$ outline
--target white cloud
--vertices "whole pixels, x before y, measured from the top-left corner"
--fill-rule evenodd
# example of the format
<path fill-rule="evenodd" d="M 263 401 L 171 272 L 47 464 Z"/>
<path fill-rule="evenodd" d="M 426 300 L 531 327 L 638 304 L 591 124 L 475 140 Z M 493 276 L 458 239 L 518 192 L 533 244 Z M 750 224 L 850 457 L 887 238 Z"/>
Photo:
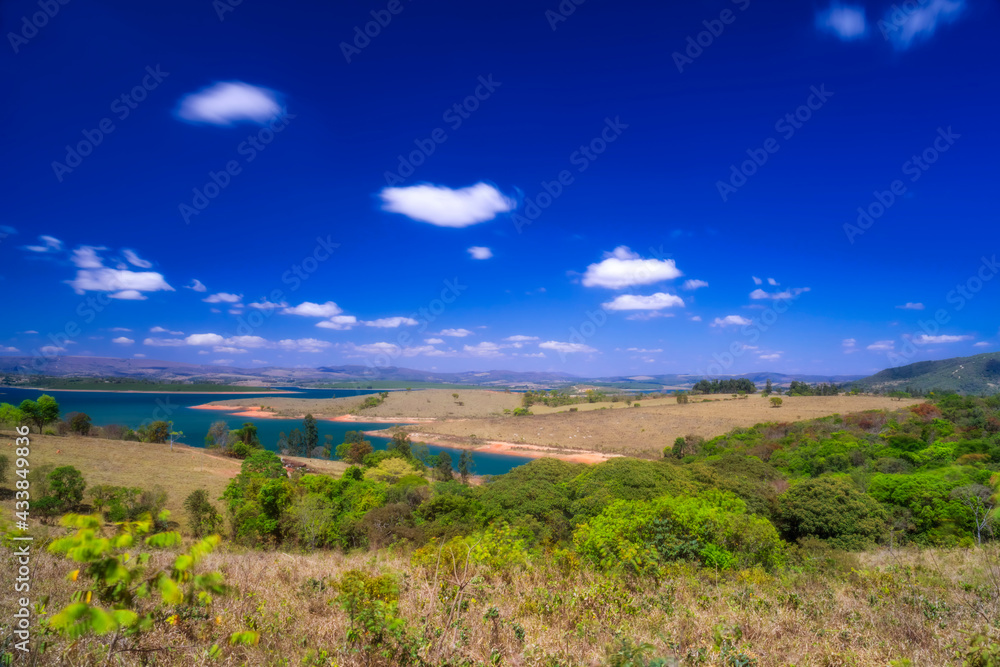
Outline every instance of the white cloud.
<path fill-rule="evenodd" d="M 225 341 L 225 337 L 214 333 L 205 333 L 203 334 L 193 334 L 186 337 L 183 341 L 188 345 L 198 346 L 209 345 L 222 345 Z"/>
<path fill-rule="evenodd" d="M 343 315 L 336 315 L 326 320 L 317 323 L 316 327 L 338 330 L 349 330 L 358 324 L 358 320 L 355 316 Z"/>
<path fill-rule="evenodd" d="M 408 317 L 391 317 L 387 318 L 382 318 L 371 321 L 362 322 L 365 326 L 381 328 L 397 328 L 404 325 L 407 326 L 414 326 L 420 323 L 416 320 Z"/>
<path fill-rule="evenodd" d="M 974 337 L 970 335 L 933 335 L 921 334 L 914 339 L 914 342 L 918 344 L 933 344 L 952 343 L 970 340 Z"/>
<path fill-rule="evenodd" d="M 492 258 L 493 254 L 489 247 L 473 246 L 467 249 L 467 250 L 473 259 L 480 260 L 484 260 Z"/>
<path fill-rule="evenodd" d="M 549 341 L 538 344 L 540 348 L 552 350 L 561 354 L 580 353 L 593 353 L 598 351 L 591 347 L 581 343 L 571 343 L 555 341 Z"/>
<path fill-rule="evenodd" d="M 516 343 L 530 342 L 531 341 L 538 340 L 538 336 L 517 335 L 513 335 L 503 339 L 504 341 Z"/>
<path fill-rule="evenodd" d="M 444 340 L 440 338 L 428 338 L 430 339 L 425 339 L 425 343 L 432 345 L 443 344 Z"/>
<path fill-rule="evenodd" d="M 751 324 L 751 320 L 738 315 L 729 315 L 723 318 L 715 318 L 711 325 L 715 327 L 738 326 L 742 326 Z"/>
<path fill-rule="evenodd" d="M 282 109 L 276 93 L 271 90 L 237 81 L 219 82 L 182 98 L 176 113 L 179 118 L 194 123 L 205 123 L 217 125 L 230 125 L 240 122 L 250 122 L 262 125 L 281 114 Z"/>
<path fill-rule="evenodd" d="M 66 348 L 55 346 L 50 345 L 41 347 L 40 350 L 44 355 L 54 355 L 67 352 Z"/>
<path fill-rule="evenodd" d="M 190 289 L 196 292 L 206 292 L 207 290 L 206 286 L 197 279 L 192 279 L 192 283 L 184 288 Z"/>
<path fill-rule="evenodd" d="M 684 301 L 678 296 L 661 292 L 650 295 L 640 295 L 624 294 L 618 296 L 610 302 L 603 303 L 602 307 L 608 310 L 616 311 L 631 310 L 658 310 L 673 307 L 684 307 Z"/>
<path fill-rule="evenodd" d="M 284 308 L 281 313 L 285 314 L 312 317 L 330 318 L 336 315 L 340 315 L 343 311 L 335 302 L 328 301 L 322 304 L 310 302 L 304 302 L 296 306 Z"/>
<path fill-rule="evenodd" d="M 228 359 L 218 359 L 211 362 L 212 364 L 221 365 L 230 365 L 234 363 L 234 360 Z"/>
<path fill-rule="evenodd" d="M 473 335 L 472 331 L 462 328 L 455 329 L 445 329 L 436 334 L 440 336 L 453 337 L 457 337 L 461 338 Z"/>
<path fill-rule="evenodd" d="M 203 299 L 203 302 L 210 303 L 238 303 L 242 300 L 243 296 L 242 294 L 237 294 L 221 292 L 219 293 L 213 294 Z"/>
<path fill-rule="evenodd" d="M 778 286 L 780 283 L 773 278 L 768 278 L 767 281 L 770 286 Z"/>
<path fill-rule="evenodd" d="M 543 352 L 538 352 L 536 353 L 523 353 L 518 356 L 526 358 L 547 358 Z"/>
<path fill-rule="evenodd" d="M 0 347 L 0 351 L 14 353 L 21 352 L 18 348 L 10 346 L 3 346 L 5 347 Z"/>
<path fill-rule="evenodd" d="M 114 327 L 109 329 L 109 331 L 114 332 L 131 332 L 132 330 L 133 329 L 122 327 Z"/>
<path fill-rule="evenodd" d="M 41 253 L 54 253 L 62 250 L 63 246 L 63 242 L 54 237 L 46 235 L 40 235 L 38 238 L 42 245 L 34 245 L 24 246 L 24 249 L 32 252 Z"/>
<path fill-rule="evenodd" d="M 858 351 L 857 347 L 857 343 L 856 339 L 852 338 L 842 339 L 842 349 L 845 354 L 850 354 Z"/>
<path fill-rule="evenodd" d="M 842 5 L 834 3 L 830 8 L 816 15 L 816 25 L 818 29 L 832 33 L 843 41 L 851 41 L 864 37 L 867 32 L 867 23 L 864 8 L 859 6 Z"/>
<path fill-rule="evenodd" d="M 925 306 L 921 303 L 916 303 L 908 302 L 903 305 L 896 306 L 897 309 L 916 310 L 924 310 Z"/>
<path fill-rule="evenodd" d="M 246 353 L 249 351 L 244 349 L 228 346 L 218 346 L 213 348 L 213 352 L 217 353 L 228 354 L 241 354 Z"/>
<path fill-rule="evenodd" d="M 768 293 L 761 289 L 757 289 L 750 293 L 750 298 L 755 300 L 766 299 L 778 300 L 781 299 L 791 299 L 796 297 L 800 294 L 810 291 L 810 288 L 806 287 L 807 288 L 793 288 L 781 292 L 773 293 Z"/>
<path fill-rule="evenodd" d="M 780 358 L 782 353 L 778 352 L 763 354 L 758 355 L 759 359 L 767 361 L 771 361 L 776 360 Z"/>
<path fill-rule="evenodd" d="M 697 322 L 701 322 L 702 320 L 701 316 L 693 316 L 689 319 L 692 321 Z"/>
<path fill-rule="evenodd" d="M 463 346 L 463 351 L 475 357 L 497 357 L 502 356 L 501 347 L 495 343 L 483 341 L 474 346 L 468 345 Z"/>
<path fill-rule="evenodd" d="M 682 288 L 686 290 L 695 290 L 704 287 L 708 287 L 709 283 L 705 281 L 696 279 L 690 279 L 683 282 Z"/>
<path fill-rule="evenodd" d="M 133 356 L 133 357 L 138 358 L 145 358 L 146 356 L 145 354 L 141 353 L 135 353 Z"/>
<path fill-rule="evenodd" d="M 111 342 L 115 344 L 128 345 L 134 344 L 135 340 L 125 337 L 118 337 L 111 340 Z"/>
<path fill-rule="evenodd" d="M 683 275 L 677 268 L 674 260 L 642 259 L 639 254 L 633 252 L 626 246 L 619 246 L 609 253 L 605 253 L 603 261 L 588 266 L 582 280 L 583 285 L 589 287 L 600 287 L 612 289 L 622 289 L 626 287 L 651 284 L 674 279 Z"/>
<path fill-rule="evenodd" d="M 103 259 L 98 255 L 98 251 L 105 250 L 108 248 L 101 246 L 89 246 L 85 245 L 77 248 L 72 251 L 70 259 L 76 267 L 84 269 L 103 268 Z"/>
<path fill-rule="evenodd" d="M 759 285 L 763 284 L 763 280 L 755 276 L 752 276 L 752 280 L 753 280 L 755 285 Z"/>
<path fill-rule="evenodd" d="M 626 349 L 627 352 L 631 352 L 641 354 L 649 354 L 662 353 L 663 349 L 659 348 L 653 349 L 647 349 L 641 348 L 631 347 Z"/>
<path fill-rule="evenodd" d="M 869 345 L 865 348 L 872 351 L 890 351 L 894 350 L 894 340 L 881 340 Z"/>
<path fill-rule="evenodd" d="M 182 339 L 173 339 L 151 338 L 147 338 L 143 340 L 143 345 L 158 347 L 176 347 L 183 346 L 187 343 Z"/>
<path fill-rule="evenodd" d="M 133 251 L 125 248 L 122 252 L 127 262 L 139 268 L 151 268 L 153 264 L 149 261 L 142 259 Z"/>
<path fill-rule="evenodd" d="M 18 333 L 25 334 L 38 334 L 38 331 L 34 330 L 25 330 Z"/>
<path fill-rule="evenodd" d="M 246 304 L 251 308 L 261 310 L 270 310 L 278 308 L 287 308 L 289 304 L 283 301 L 276 303 L 270 302 L 267 298 L 263 298 L 259 301 L 257 301 Z"/>
<path fill-rule="evenodd" d="M 73 288 L 77 294 L 83 294 L 88 291 L 112 292 L 111 298 L 130 300 L 141 300 L 147 298 L 141 293 L 159 291 L 176 291 L 165 280 L 161 274 L 156 272 L 137 272 L 102 267 L 93 269 L 81 269 L 77 271 L 76 279 L 65 282 Z"/>
<path fill-rule="evenodd" d="M 471 186 L 457 189 L 427 184 L 404 187 L 387 187 L 380 192 L 384 210 L 405 215 L 412 219 L 443 227 L 461 228 L 493 219 L 497 214 L 513 210 L 517 203 L 492 186 L 481 182 Z"/>
<path fill-rule="evenodd" d="M 150 333 L 165 333 L 177 336 L 184 335 L 184 331 L 172 331 L 159 326 L 155 326 L 149 329 Z"/>
<path fill-rule="evenodd" d="M 332 346 L 330 342 L 311 338 L 304 338 L 302 339 L 286 339 L 278 342 L 279 347 L 286 350 L 310 353 L 319 353 Z"/>
<path fill-rule="evenodd" d="M 232 308 L 228 309 L 228 314 L 238 315 L 242 314 L 244 312 L 240 306 L 242 305 L 238 303 L 237 307 Z"/>
<path fill-rule="evenodd" d="M 901 9 L 894 4 L 878 24 L 879 29 L 893 44 L 898 50 L 906 50 L 918 41 L 930 39 L 941 25 L 957 21 L 966 7 L 966 0 L 920 0 L 921 7 L 911 8 L 904 3 L 905 9 Z"/>
<path fill-rule="evenodd" d="M 391 358 L 406 357 L 412 357 L 421 355 L 428 356 L 443 356 L 444 353 L 429 346 L 402 347 L 393 343 L 383 342 L 377 342 L 375 343 L 360 345 L 351 344 L 347 345 L 349 352 L 348 356 L 363 356 L 386 355 Z"/>
<path fill-rule="evenodd" d="M 987 347 L 991 344 L 985 341 L 981 341 L 976 343 L 972 346 L 977 347 Z"/>

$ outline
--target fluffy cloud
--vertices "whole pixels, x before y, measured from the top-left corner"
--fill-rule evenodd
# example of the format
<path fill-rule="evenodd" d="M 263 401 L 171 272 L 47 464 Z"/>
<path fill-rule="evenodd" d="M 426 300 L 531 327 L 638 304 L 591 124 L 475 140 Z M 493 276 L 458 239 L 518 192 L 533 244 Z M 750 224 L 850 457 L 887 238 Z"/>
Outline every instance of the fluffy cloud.
<path fill-rule="evenodd" d="M 976 343 L 972 346 L 977 347 L 987 347 L 991 344 L 985 341 L 981 341 Z"/>
<path fill-rule="evenodd" d="M 920 7 L 901 9 L 894 4 L 879 23 L 879 28 L 898 50 L 906 50 L 919 41 L 926 41 L 934 35 L 939 26 L 957 21 L 966 7 L 966 0 L 921 0 Z"/>
<path fill-rule="evenodd" d="M 118 337 L 111 340 L 111 342 L 115 344 L 128 345 L 134 344 L 135 340 L 125 337 Z"/>
<path fill-rule="evenodd" d="M 970 335 L 932 335 L 922 334 L 914 338 L 914 342 L 918 344 L 937 344 L 952 343 L 970 340 L 974 337 Z"/>
<path fill-rule="evenodd" d="M 632 286 L 646 285 L 677 278 L 683 275 L 677 268 L 674 260 L 643 259 L 639 254 L 633 252 L 626 246 L 619 246 L 609 253 L 605 253 L 603 261 L 588 266 L 582 280 L 583 285 L 589 287 L 600 287 L 612 289 L 621 289 Z"/>
<path fill-rule="evenodd" d="M 142 259 L 133 251 L 125 248 L 122 252 L 127 262 L 132 265 L 141 268 L 150 268 L 153 266 L 152 262 Z"/>
<path fill-rule="evenodd" d="M 557 352 L 562 355 L 576 353 L 593 353 L 598 351 L 591 347 L 581 343 L 571 343 L 556 341 L 548 341 L 539 344 L 540 348 L 552 350 Z"/>
<path fill-rule="evenodd" d="M 750 293 L 750 298 L 755 300 L 768 299 L 776 300 L 785 299 L 792 299 L 805 292 L 811 291 L 807 286 L 806 288 L 793 288 L 780 292 L 772 293 L 766 292 L 761 289 L 757 289 Z"/>
<path fill-rule="evenodd" d="M 751 320 L 738 315 L 729 315 L 723 318 L 715 318 L 711 325 L 715 327 L 738 326 L 742 326 L 752 324 Z"/>
<path fill-rule="evenodd" d="M 908 302 L 903 305 L 896 306 L 897 309 L 916 310 L 924 310 L 925 306 L 921 303 L 916 303 Z"/>
<path fill-rule="evenodd" d="M 867 23 L 864 8 L 859 6 L 842 5 L 834 3 L 830 8 L 816 14 L 816 25 L 818 29 L 832 33 L 843 41 L 850 41 L 862 38 L 867 32 Z"/>
<path fill-rule="evenodd" d="M 505 341 L 515 343 L 521 343 L 533 341 L 538 340 L 538 336 L 517 335 L 513 335 L 502 339 Z"/>
<path fill-rule="evenodd" d="M 653 349 L 647 349 L 641 348 L 631 347 L 626 349 L 627 352 L 631 352 L 641 354 L 649 354 L 662 353 L 663 349 L 659 348 Z"/>
<path fill-rule="evenodd" d="M 83 294 L 88 291 L 110 292 L 110 298 L 126 300 L 143 300 L 147 297 L 142 293 L 160 291 L 174 291 L 161 274 L 156 272 L 136 272 L 128 270 L 103 267 L 99 268 L 82 268 L 78 270 L 74 280 L 66 281 L 78 294 Z"/>
<path fill-rule="evenodd" d="M 310 317 L 330 318 L 336 315 L 340 315 L 343 311 L 335 302 L 329 301 L 321 304 L 310 302 L 304 302 L 296 306 L 284 308 L 281 313 L 285 314 L 296 315 Z"/>
<path fill-rule="evenodd" d="M 683 283 L 682 288 L 686 290 L 695 290 L 704 287 L 708 287 L 709 283 L 705 281 L 701 280 L 693 279 L 689 279 Z"/>
<path fill-rule="evenodd" d="M 757 357 L 761 360 L 770 361 L 776 360 L 780 358 L 782 353 L 780 352 L 774 352 L 772 353 L 761 354 Z"/>
<path fill-rule="evenodd" d="M 462 328 L 455 329 L 445 329 L 439 332 L 435 335 L 450 337 L 457 337 L 461 338 L 473 335 L 472 331 Z"/>
<path fill-rule="evenodd" d="M 55 346 L 50 346 L 44 346 L 39 349 L 43 355 L 55 355 L 67 352 L 66 348 Z"/>
<path fill-rule="evenodd" d="M 54 237 L 46 235 L 41 235 L 38 238 L 41 243 L 40 245 L 32 245 L 24 246 L 24 249 L 36 253 L 52 253 L 61 251 L 63 247 L 63 242 Z"/>
<path fill-rule="evenodd" d="M 108 248 L 101 246 L 89 246 L 85 245 L 77 248 L 72 251 L 70 259 L 76 267 L 85 269 L 100 268 L 103 266 L 103 259 L 99 256 L 98 251 L 106 250 Z"/>
<path fill-rule="evenodd" d="M 192 283 L 184 287 L 190 289 L 196 292 L 206 292 L 207 290 L 204 284 L 197 279 L 192 279 Z"/>
<path fill-rule="evenodd" d="M 425 340 L 425 343 L 432 345 L 443 344 L 445 340 L 438 338 L 429 338 Z"/>
<path fill-rule="evenodd" d="M 147 338 L 142 341 L 144 345 L 156 347 L 180 347 L 186 345 L 185 341 L 182 339 L 171 339 L 151 338 Z"/>
<path fill-rule="evenodd" d="M 475 357 L 482 357 L 493 358 L 502 356 L 501 347 L 495 343 L 485 341 L 473 346 L 467 345 L 463 346 L 463 351 Z"/>
<path fill-rule="evenodd" d="M 122 327 L 114 327 L 110 329 L 109 330 L 109 331 L 114 332 L 131 332 L 132 330 L 133 329 Z"/>
<path fill-rule="evenodd" d="M 484 260 L 492 258 L 493 254 L 489 247 L 473 246 L 467 249 L 467 250 L 473 259 L 480 260 Z"/>
<path fill-rule="evenodd" d="M 219 293 L 213 294 L 203 299 L 203 302 L 210 303 L 238 303 L 242 300 L 243 296 L 242 294 L 237 294 L 221 292 Z"/>
<path fill-rule="evenodd" d="M 5 352 L 12 353 L 16 353 L 21 351 L 18 348 L 10 346 L 2 346 L 4 347 L 0 347 L 0 351 Z"/>
<path fill-rule="evenodd" d="M 492 186 L 481 182 L 468 187 L 456 189 L 426 184 L 404 187 L 387 187 L 380 192 L 384 210 L 405 215 L 412 219 L 443 227 L 461 228 L 493 219 L 497 214 L 513 210 L 517 203 Z"/>
<path fill-rule="evenodd" d="M 358 324 L 358 320 L 355 316 L 343 315 L 336 315 L 326 320 L 317 323 L 316 327 L 337 330 L 349 330 Z"/>
<path fill-rule="evenodd" d="M 184 331 L 172 331 L 159 326 L 155 326 L 149 329 L 150 333 L 164 333 L 177 336 L 184 335 Z"/>
<path fill-rule="evenodd" d="M 602 303 L 603 308 L 614 311 L 633 310 L 658 310 L 673 307 L 684 307 L 684 302 L 679 296 L 660 292 L 648 296 L 627 294 L 620 295 L 610 302 Z"/>
<path fill-rule="evenodd" d="M 277 95 L 274 91 L 237 81 L 219 82 L 182 98 L 176 113 L 179 118 L 192 123 L 204 123 L 218 125 L 230 125 L 240 122 L 248 122 L 264 124 L 281 114 L 281 108 Z"/>
<path fill-rule="evenodd" d="M 397 328 L 404 325 L 407 326 L 414 326 L 419 324 L 417 320 L 407 317 L 391 317 L 387 318 L 382 318 L 371 321 L 362 322 L 365 326 L 381 328 Z"/>
<path fill-rule="evenodd" d="M 752 279 L 755 285 L 761 285 L 763 284 L 763 280 L 755 276 L 752 276 Z"/>
<path fill-rule="evenodd" d="M 881 340 L 869 345 L 865 348 L 872 351 L 890 351 L 894 350 L 894 340 Z"/>
<path fill-rule="evenodd" d="M 842 348 L 845 354 L 853 353 L 857 351 L 857 341 L 853 337 L 848 339 L 843 339 L 842 344 Z"/>
<path fill-rule="evenodd" d="M 271 302 L 266 298 L 262 298 L 261 300 L 247 304 L 251 309 L 266 310 L 272 310 L 278 308 L 287 308 L 289 303 L 283 302 L 275 303 Z"/>

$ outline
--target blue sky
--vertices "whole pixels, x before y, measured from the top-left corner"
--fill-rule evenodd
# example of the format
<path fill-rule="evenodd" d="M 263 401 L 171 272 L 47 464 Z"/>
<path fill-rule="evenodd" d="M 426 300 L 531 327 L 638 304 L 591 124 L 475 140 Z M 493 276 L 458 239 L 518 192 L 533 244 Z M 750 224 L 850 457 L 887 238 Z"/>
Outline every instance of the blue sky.
<path fill-rule="evenodd" d="M 754 0 L 678 3 L 544 2 L 475 3 L 390 1 L 366 3 L 180 1 L 154 3 L 16 1 L 2 4 L 5 147 L 0 252 L 6 311 L 0 326 L 0 354 L 131 356 L 241 366 L 393 365 L 442 370 L 554 370 L 583 375 L 744 372 L 865 373 L 911 361 L 996 351 L 998 339 L 996 157 L 999 152 L 996 3 L 972 0 L 770 5 Z"/>

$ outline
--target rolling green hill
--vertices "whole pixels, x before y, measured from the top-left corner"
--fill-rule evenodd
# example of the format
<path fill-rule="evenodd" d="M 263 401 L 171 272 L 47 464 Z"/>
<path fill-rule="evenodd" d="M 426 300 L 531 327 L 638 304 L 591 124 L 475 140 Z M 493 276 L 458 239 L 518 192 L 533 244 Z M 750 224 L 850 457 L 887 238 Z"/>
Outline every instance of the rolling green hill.
<path fill-rule="evenodd" d="M 969 395 L 992 394 L 1000 392 L 1000 351 L 967 357 L 959 357 L 934 361 L 924 361 L 894 368 L 885 369 L 874 375 L 854 382 L 851 386 L 864 390 L 886 391 L 901 390 L 915 390 L 924 392 L 932 390 L 953 391 Z"/>

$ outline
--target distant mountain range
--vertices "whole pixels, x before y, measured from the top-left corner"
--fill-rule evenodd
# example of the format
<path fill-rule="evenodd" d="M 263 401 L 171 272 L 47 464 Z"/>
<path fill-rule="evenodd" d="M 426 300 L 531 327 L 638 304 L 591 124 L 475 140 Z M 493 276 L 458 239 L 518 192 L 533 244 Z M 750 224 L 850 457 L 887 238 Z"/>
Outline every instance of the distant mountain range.
<path fill-rule="evenodd" d="M 935 361 L 923 361 L 899 367 L 886 369 L 869 377 L 853 382 L 852 386 L 866 390 L 874 389 L 880 391 L 904 390 L 912 389 L 924 392 L 932 390 L 953 391 L 965 394 L 994 394 L 1000 392 L 1000 351 L 967 357 L 959 357 Z"/>
<path fill-rule="evenodd" d="M 690 374 L 641 375 L 586 378 L 560 372 L 525 372 L 498 370 L 445 373 L 395 367 L 373 368 L 361 365 L 325 366 L 314 368 L 284 368 L 280 367 L 244 368 L 142 359 L 126 359 L 76 356 L 61 356 L 43 360 L 32 357 L 0 357 L 0 373 L 60 377 L 121 377 L 172 382 L 244 383 L 254 381 L 278 385 L 283 384 L 391 381 L 534 388 L 581 384 L 651 390 L 688 388 L 706 376 Z M 812 383 L 824 382 L 840 384 L 860 379 L 859 375 L 828 376 L 791 374 L 771 372 L 756 372 L 726 377 L 747 378 L 762 387 L 769 377 L 775 385 L 786 385 L 794 380 Z"/>

